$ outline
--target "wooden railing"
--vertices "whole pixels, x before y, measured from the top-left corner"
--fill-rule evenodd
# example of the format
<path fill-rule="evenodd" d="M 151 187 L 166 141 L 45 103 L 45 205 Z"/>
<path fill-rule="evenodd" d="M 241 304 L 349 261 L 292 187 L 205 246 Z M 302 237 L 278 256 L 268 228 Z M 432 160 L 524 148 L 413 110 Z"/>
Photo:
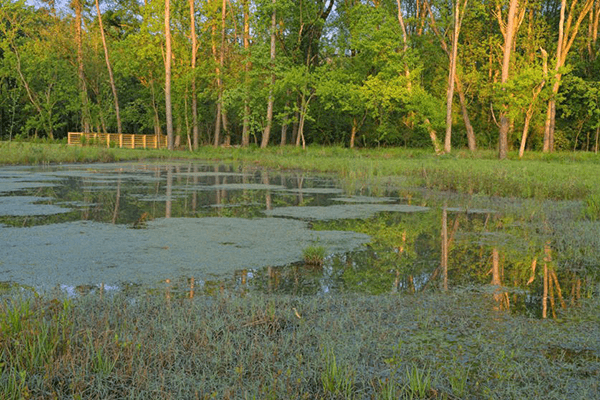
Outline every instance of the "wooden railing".
<path fill-rule="evenodd" d="M 91 145 L 102 145 L 107 147 L 116 146 L 123 148 L 167 148 L 167 136 L 163 135 L 128 134 L 104 133 L 92 133 L 70 132 L 68 134 L 68 145 L 82 145 L 86 144 Z"/>

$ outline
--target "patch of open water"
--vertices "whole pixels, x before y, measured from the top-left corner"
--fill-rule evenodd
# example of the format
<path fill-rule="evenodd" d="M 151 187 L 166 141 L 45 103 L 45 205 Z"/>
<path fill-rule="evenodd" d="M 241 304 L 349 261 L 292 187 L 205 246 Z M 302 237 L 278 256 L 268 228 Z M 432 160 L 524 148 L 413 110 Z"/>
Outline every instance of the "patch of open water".
<path fill-rule="evenodd" d="M 581 220 L 578 202 L 543 202 L 451 195 L 402 186 L 402 180 L 384 179 L 372 187 L 354 191 L 354 186 L 327 174 L 271 171 L 253 167 L 188 162 L 166 163 L 150 162 L 0 168 L 0 282 L 40 291 L 59 290 L 69 293 L 103 290 L 154 290 L 164 287 L 183 296 L 196 292 L 211 293 L 218 290 L 253 291 L 296 294 L 414 292 L 456 285 L 483 285 L 493 292 L 501 308 L 519 309 L 538 315 L 545 295 L 547 312 L 597 293 L 600 239 L 600 223 Z M 324 247 L 323 266 L 304 265 L 302 252 L 309 247 Z"/>

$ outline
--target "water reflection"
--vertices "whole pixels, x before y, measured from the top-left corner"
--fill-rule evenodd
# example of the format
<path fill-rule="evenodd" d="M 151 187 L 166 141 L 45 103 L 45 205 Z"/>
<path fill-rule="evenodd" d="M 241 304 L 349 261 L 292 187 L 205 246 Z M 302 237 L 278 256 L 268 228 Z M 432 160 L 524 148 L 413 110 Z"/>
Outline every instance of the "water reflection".
<path fill-rule="evenodd" d="M 544 318 L 556 316 L 559 309 L 577 305 L 581 297 L 597 295 L 600 237 L 600 223 L 582 219 L 578 203 L 524 201 L 458 196 L 390 185 L 354 191 L 352 183 L 340 182 L 332 176 L 295 172 L 279 172 L 243 165 L 229 165 L 183 162 L 171 164 L 154 163 L 60 166 L 41 168 L 3 168 L 0 174 L 0 234 L 4 242 L 22 250 L 16 239 L 39 247 L 47 245 L 51 252 L 66 253 L 74 250 L 60 240 L 75 237 L 77 232 L 63 230 L 76 224 L 94 222 L 100 225 L 81 225 L 81 232 L 115 226 L 108 235 L 93 239 L 107 241 L 92 275 L 80 277 L 78 283 L 68 282 L 70 274 L 61 274 L 61 265 L 50 266 L 65 278 L 57 289 L 73 294 L 116 290 L 163 290 L 170 296 L 189 297 L 226 291 L 245 293 L 254 291 L 296 295 L 319 295 L 335 293 L 410 293 L 467 286 L 494 297 L 498 309 L 515 310 Z M 350 239 L 333 239 L 322 267 L 308 266 L 301 262 L 301 249 L 314 241 L 308 235 L 318 232 L 325 241 L 330 233 L 356 232 L 369 235 L 369 245 L 350 251 L 339 243 Z M 165 269 L 165 276 L 152 272 L 153 285 L 145 289 L 134 275 L 125 273 L 119 282 L 109 282 L 101 277 L 111 269 L 140 268 L 138 275 L 147 274 L 141 256 L 148 256 L 148 268 Z M 0 265 L 0 279 L 40 289 L 39 280 L 12 274 L 21 261 L 7 250 Z M 260 247 L 262 253 L 287 253 L 288 262 L 264 260 L 262 264 L 232 261 L 221 257 Z M 46 260 L 58 263 L 68 256 L 51 257 L 45 249 L 37 248 L 37 256 L 26 261 L 47 269 Z M 273 225 L 260 231 L 257 224 L 244 228 L 242 221 L 264 221 L 295 223 L 288 232 Z M 151 230 L 170 225 L 162 220 L 173 220 L 168 237 L 159 237 L 145 245 Z M 201 267 L 207 257 L 224 265 L 219 271 Z M 131 240 L 132 260 L 127 260 L 124 243 L 113 242 Z M 239 222 L 229 225 L 214 224 L 213 216 Z M 230 238 L 229 233 L 238 231 L 253 243 Z M 193 252 L 208 244 L 216 249 L 213 253 Z M 297 237 L 284 238 L 297 229 L 306 229 Z M 109 261 L 115 252 L 125 258 Z M 149 231 L 137 235 L 131 228 Z M 43 240 L 29 235 L 49 235 Z M 189 220 L 201 224 L 192 229 Z M 65 231 L 62 238 L 51 237 Z M 198 229 L 206 230 L 200 237 Z"/>

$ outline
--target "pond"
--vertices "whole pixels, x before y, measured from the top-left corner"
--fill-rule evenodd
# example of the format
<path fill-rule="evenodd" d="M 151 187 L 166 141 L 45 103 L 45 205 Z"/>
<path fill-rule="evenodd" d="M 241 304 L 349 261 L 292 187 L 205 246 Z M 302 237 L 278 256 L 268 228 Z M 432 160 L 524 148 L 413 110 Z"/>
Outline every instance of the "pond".
<path fill-rule="evenodd" d="M 600 222 L 585 219 L 580 202 L 560 202 L 494 198 L 427 191 L 405 185 L 399 177 L 379 178 L 368 183 L 346 182 L 332 175 L 293 171 L 274 171 L 247 165 L 192 162 L 151 162 L 0 168 L 0 281 L 4 287 L 17 287 L 38 292 L 58 290 L 72 295 L 104 291 L 165 291 L 172 297 L 227 291 L 279 293 L 301 295 L 355 293 L 416 292 L 458 287 L 491 293 L 500 307 L 538 316 L 549 316 L 557 310 L 597 294 L 600 259 Z M 306 264 L 302 255 L 311 249 L 324 252 L 322 263 Z"/>

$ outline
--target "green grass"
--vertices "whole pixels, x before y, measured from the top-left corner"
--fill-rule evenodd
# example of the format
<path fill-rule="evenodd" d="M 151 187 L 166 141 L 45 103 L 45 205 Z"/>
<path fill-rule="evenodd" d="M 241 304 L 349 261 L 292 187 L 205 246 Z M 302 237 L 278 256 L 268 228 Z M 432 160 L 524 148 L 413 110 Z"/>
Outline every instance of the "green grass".
<path fill-rule="evenodd" d="M 294 147 L 272 147 L 267 149 L 249 148 L 223 148 L 203 147 L 195 152 L 184 151 L 111 149 L 99 147 L 80 147 L 61 144 L 41 144 L 18 142 L 0 142 L 0 164 L 40 164 L 72 162 L 102 162 L 149 159 L 197 159 L 239 163 L 257 164 L 276 169 L 296 169 L 338 173 L 352 190 L 363 190 L 389 184 L 427 187 L 432 189 L 453 191 L 462 193 L 509 197 L 566 200 L 584 200 L 594 196 L 600 196 L 600 187 L 597 183 L 597 178 L 600 174 L 600 156 L 590 153 L 527 153 L 526 158 L 520 161 L 515 153 L 510 153 L 509 160 L 497 161 L 495 152 L 484 150 L 473 153 L 459 150 L 449 155 L 435 156 L 431 151 L 394 148 L 366 149 L 351 149 L 336 147 L 310 147 L 305 150 Z"/>
<path fill-rule="evenodd" d="M 214 297 L 140 296 L 134 300 L 120 295 L 102 297 L 96 295 L 61 301 L 43 297 L 28 299 L 9 296 L 0 308 L 0 398 L 140 398 L 320 399 L 371 398 L 501 399 L 597 398 L 600 394 L 600 326 L 597 318 L 600 305 L 597 301 L 583 304 L 558 322 L 527 319 L 496 311 L 491 296 L 468 290 L 456 290 L 445 294 L 435 293 L 407 296 L 345 296 L 310 298 L 250 295 L 243 297 L 227 294 Z"/>
<path fill-rule="evenodd" d="M 326 250 L 324 246 L 311 246 L 313 245 L 307 247 L 302 251 L 305 264 L 313 266 L 322 266 L 326 255 Z"/>

